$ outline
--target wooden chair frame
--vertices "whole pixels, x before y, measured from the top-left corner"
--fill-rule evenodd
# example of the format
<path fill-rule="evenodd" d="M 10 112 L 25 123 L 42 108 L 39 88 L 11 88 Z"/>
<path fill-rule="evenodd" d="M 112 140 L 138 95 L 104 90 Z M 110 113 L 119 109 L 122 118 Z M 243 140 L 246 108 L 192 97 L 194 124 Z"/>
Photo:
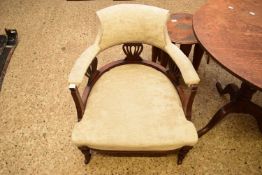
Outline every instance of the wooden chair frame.
<path fill-rule="evenodd" d="M 197 85 L 192 86 L 188 87 L 189 93 L 185 93 L 182 86 L 179 82 L 180 72 L 178 68 L 172 59 L 163 50 L 161 57 L 152 59 L 152 61 L 141 59 L 140 55 L 143 50 L 143 45 L 140 43 L 126 43 L 121 46 L 126 56 L 126 59 L 116 61 L 109 63 L 97 70 L 97 65 L 98 61 L 97 58 L 94 58 L 87 70 L 85 75 L 89 78 L 86 86 L 81 97 L 78 87 L 73 84 L 69 86 L 70 91 L 76 106 L 78 121 L 82 119 L 86 106 L 87 101 L 92 88 L 98 79 L 106 72 L 115 67 L 120 66 L 126 64 L 140 64 L 148 66 L 153 68 L 161 72 L 168 77 L 175 87 L 180 97 L 185 115 L 188 120 L 191 121 L 192 106 L 197 90 Z M 169 151 L 115 151 L 95 150 L 109 153 L 121 153 L 127 155 L 133 155 L 143 153 L 154 153 L 154 156 L 166 154 L 175 150 Z M 189 146 L 185 146 L 179 149 L 178 159 L 177 163 L 181 164 L 187 152 L 193 147 Z M 84 155 L 86 164 L 90 161 L 91 155 L 91 149 L 94 150 L 94 149 L 86 147 L 78 147 Z"/>

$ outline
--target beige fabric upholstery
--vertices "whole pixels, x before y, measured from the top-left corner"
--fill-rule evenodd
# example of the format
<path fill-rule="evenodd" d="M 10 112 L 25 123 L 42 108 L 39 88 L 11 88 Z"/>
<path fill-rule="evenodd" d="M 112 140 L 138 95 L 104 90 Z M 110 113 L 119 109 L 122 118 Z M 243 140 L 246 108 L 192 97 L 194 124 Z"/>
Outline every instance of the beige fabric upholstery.
<path fill-rule="evenodd" d="M 72 69 L 70 74 L 69 79 L 70 84 L 75 84 L 77 85 L 81 83 L 84 75 L 87 69 L 91 63 L 92 61 L 98 53 L 99 52 L 99 48 L 98 46 L 94 44 L 84 51 L 75 63 L 75 64 Z"/>
<path fill-rule="evenodd" d="M 169 12 L 163 9 L 151 6 L 136 4 L 120 4 L 114 6 L 108 7 L 97 12 L 101 25 L 95 43 L 89 48 L 80 57 L 76 62 L 69 76 L 69 83 L 80 84 L 84 76 L 86 70 L 94 57 L 100 52 L 107 48 L 120 44 L 128 42 L 133 42 L 146 43 L 160 48 L 167 52 L 175 62 L 178 66 L 182 74 L 185 83 L 189 85 L 196 84 L 200 81 L 198 76 L 191 63 L 185 55 L 174 45 L 171 42 L 167 32 L 166 22 L 169 17 Z"/>
<path fill-rule="evenodd" d="M 166 23 L 169 17 L 169 11 L 167 10 L 151 6 L 140 5 L 136 4 L 123 4 L 119 5 L 113 6 L 97 11 L 97 14 L 101 23 L 102 35 L 99 42 L 99 45 L 102 50 L 109 47 L 127 42 L 133 42 L 146 43 L 160 48 L 164 48 L 166 44 L 166 41 L 164 33 L 164 28 L 166 27 Z"/>
<path fill-rule="evenodd" d="M 194 70 L 195 70 L 189 59 L 186 56 L 178 47 L 170 42 L 170 43 L 166 45 L 165 50 L 173 60 L 179 68 L 179 69 L 186 84 L 190 86 L 190 85 L 194 85 L 198 84 L 200 80 L 197 74 L 196 75 L 196 71 L 191 71 Z"/>
<path fill-rule="evenodd" d="M 193 145 L 197 142 L 198 138 L 196 130 L 193 124 L 186 120 L 177 91 L 168 78 L 160 72 L 148 66 L 132 64 L 116 67 L 107 72 L 97 81 L 92 90 L 87 103 L 87 107 L 83 118 L 75 127 L 72 134 L 72 140 L 78 146 L 87 146 L 94 149 L 111 150 L 145 151 L 172 150 L 187 145 Z"/>

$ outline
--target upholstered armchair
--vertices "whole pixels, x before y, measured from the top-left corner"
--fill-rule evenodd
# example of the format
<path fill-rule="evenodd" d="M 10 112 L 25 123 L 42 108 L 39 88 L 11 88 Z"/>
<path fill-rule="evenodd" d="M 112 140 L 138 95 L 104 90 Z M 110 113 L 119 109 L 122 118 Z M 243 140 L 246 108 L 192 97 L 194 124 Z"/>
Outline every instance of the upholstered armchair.
<path fill-rule="evenodd" d="M 105 8 L 96 12 L 100 22 L 100 28 L 98 34 L 94 43 L 86 49 L 76 61 L 69 76 L 69 88 L 75 103 L 79 122 L 75 125 L 72 135 L 72 141 L 82 152 L 85 156 L 85 163 L 89 162 L 91 155 L 90 150 L 129 153 L 151 152 L 166 153 L 181 148 L 179 153 L 178 163 L 181 163 L 188 149 L 198 142 L 197 132 L 191 120 L 191 112 L 193 100 L 200 80 L 190 61 L 177 46 L 171 43 L 167 32 L 166 23 L 169 17 L 169 11 L 157 7 L 135 4 L 122 4 Z M 98 59 L 95 57 L 102 51 L 113 46 L 122 44 L 123 51 L 126 55 L 124 59 L 112 62 L 104 66 L 97 70 Z M 168 55 L 162 62 L 152 61 L 142 59 L 140 55 L 143 50 L 143 44 L 148 44 L 156 47 L 164 51 Z M 88 82 L 81 97 L 78 87 L 85 76 L 88 77 Z M 189 93 L 184 93 L 181 83 L 176 79 L 181 76 L 187 86 Z"/>

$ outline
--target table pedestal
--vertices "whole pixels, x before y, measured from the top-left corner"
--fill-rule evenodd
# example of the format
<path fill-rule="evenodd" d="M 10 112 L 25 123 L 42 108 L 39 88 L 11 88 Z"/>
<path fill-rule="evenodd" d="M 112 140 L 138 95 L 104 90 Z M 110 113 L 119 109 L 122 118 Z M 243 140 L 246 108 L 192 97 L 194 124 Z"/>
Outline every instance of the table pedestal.
<path fill-rule="evenodd" d="M 230 96 L 230 102 L 222 107 L 221 109 L 217 111 L 215 115 L 213 117 L 205 127 L 198 131 L 198 136 L 200 137 L 204 135 L 230 113 L 240 113 L 249 114 L 253 116 L 257 121 L 259 128 L 262 134 L 262 108 L 251 101 L 253 94 L 257 91 L 255 87 L 245 82 L 242 82 L 241 87 L 239 88 L 234 84 L 229 84 L 224 88 L 222 88 L 221 84 L 217 81 L 216 86 L 218 91 L 220 95 L 229 94 Z"/>

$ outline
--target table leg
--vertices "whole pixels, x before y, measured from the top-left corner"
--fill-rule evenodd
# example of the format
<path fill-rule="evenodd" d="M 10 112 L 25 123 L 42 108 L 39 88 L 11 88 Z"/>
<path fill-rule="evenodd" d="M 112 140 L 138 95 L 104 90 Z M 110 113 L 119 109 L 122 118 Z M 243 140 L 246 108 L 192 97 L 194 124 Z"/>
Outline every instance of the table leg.
<path fill-rule="evenodd" d="M 188 57 L 190 53 L 192 46 L 192 44 L 182 44 L 181 43 L 180 48 L 184 54 Z"/>
<path fill-rule="evenodd" d="M 220 83 L 215 84 L 220 95 L 223 95 L 228 93 L 230 96 L 230 102 L 224 106 L 219 110 L 216 113 L 205 127 L 198 131 L 198 136 L 200 137 L 204 135 L 230 113 L 240 113 L 249 114 L 253 116 L 257 121 L 259 128 L 262 134 L 262 108 L 251 101 L 251 99 L 253 95 L 256 91 L 255 87 L 245 82 L 242 82 L 240 89 L 234 84 L 230 84 L 223 88 L 222 87 Z"/>
<path fill-rule="evenodd" d="M 193 63 L 192 63 L 196 71 L 197 70 L 198 70 L 200 63 L 204 53 L 204 51 L 199 43 L 197 43 L 196 45 L 195 43 L 193 58 Z"/>

